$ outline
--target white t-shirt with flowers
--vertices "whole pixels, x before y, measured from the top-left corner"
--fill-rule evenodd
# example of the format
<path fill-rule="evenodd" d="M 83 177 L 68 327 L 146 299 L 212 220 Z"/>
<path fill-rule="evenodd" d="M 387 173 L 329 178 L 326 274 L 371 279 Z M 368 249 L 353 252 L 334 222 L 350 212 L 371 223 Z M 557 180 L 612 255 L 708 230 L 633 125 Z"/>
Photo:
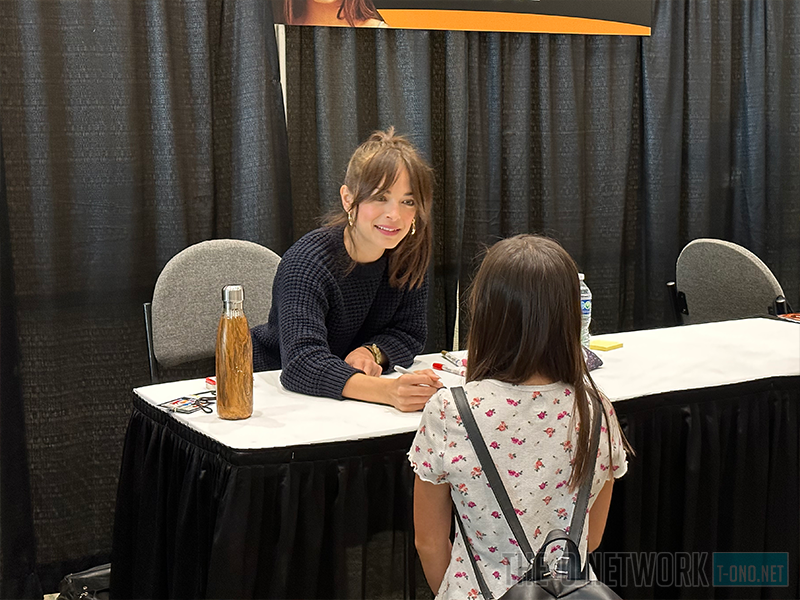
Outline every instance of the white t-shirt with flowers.
<path fill-rule="evenodd" d="M 482 435 L 530 543 L 536 551 L 549 531 L 556 528 L 568 530 L 577 493 L 568 491 L 573 445 L 576 440 L 577 416 L 573 418 L 573 388 L 562 383 L 539 386 L 512 385 L 494 379 L 467 383 L 465 392 Z M 456 518 L 461 519 L 485 580 L 495 598 L 501 596 L 530 568 L 502 514 L 468 439 L 450 391 L 445 389 L 433 396 L 426 405 L 417 434 L 407 457 L 420 479 L 436 484 L 449 484 L 457 512 Z M 450 563 L 436 599 L 477 598 L 480 590 L 457 528 Z M 604 418 L 589 507 L 608 478 L 621 476 L 628 470 L 617 419 L 612 418 L 610 443 Z M 585 562 L 588 530 L 585 523 L 579 550 Z M 606 402 L 606 411 L 613 416 L 613 407 Z M 555 544 L 547 551 L 556 552 L 561 548 Z"/>

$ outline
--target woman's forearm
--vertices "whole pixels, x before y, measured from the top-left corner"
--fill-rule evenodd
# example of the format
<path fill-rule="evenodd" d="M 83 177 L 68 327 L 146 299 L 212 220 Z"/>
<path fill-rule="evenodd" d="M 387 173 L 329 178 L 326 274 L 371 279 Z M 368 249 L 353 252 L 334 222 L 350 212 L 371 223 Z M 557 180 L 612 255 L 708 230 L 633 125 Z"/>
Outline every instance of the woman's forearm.
<path fill-rule="evenodd" d="M 433 373 L 427 374 L 423 372 L 403 375 L 395 379 L 368 376 L 362 373 L 356 373 L 348 379 L 342 391 L 343 397 L 377 403 L 387 404 L 405 412 L 421 410 L 429 398 L 442 385 Z"/>
<path fill-rule="evenodd" d="M 360 373 L 356 373 L 348 379 L 342 391 L 343 397 L 371 402 L 391 405 L 391 380 L 378 377 L 370 376 Z"/>

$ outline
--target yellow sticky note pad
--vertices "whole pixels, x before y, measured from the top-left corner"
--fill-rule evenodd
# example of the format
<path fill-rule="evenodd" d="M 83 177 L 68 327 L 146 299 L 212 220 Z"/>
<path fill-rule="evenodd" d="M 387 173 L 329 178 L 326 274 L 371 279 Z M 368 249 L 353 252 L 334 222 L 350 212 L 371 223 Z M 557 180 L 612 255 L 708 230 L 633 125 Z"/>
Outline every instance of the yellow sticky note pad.
<path fill-rule="evenodd" d="M 623 347 L 623 343 L 618 341 L 598 339 L 590 339 L 590 349 L 592 350 L 607 351 Z"/>

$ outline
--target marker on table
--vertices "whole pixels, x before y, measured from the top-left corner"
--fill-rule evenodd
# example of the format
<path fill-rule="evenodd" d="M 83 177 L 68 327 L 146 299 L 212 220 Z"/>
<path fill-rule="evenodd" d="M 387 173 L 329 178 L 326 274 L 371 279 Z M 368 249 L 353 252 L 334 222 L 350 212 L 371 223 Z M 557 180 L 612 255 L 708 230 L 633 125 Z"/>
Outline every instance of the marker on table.
<path fill-rule="evenodd" d="M 462 367 L 466 367 L 467 359 L 465 358 L 458 358 L 448 351 L 442 349 L 441 353 L 444 359 L 445 359 L 457 367 L 461 368 Z"/>
<path fill-rule="evenodd" d="M 436 370 L 439 370 L 457 375 L 464 377 L 466 370 L 462 367 L 458 368 L 448 365 L 450 364 L 437 363 L 433 363 L 432 367 Z"/>
<path fill-rule="evenodd" d="M 411 374 L 411 375 L 415 374 L 414 372 L 408 369 L 398 365 L 395 365 L 394 368 L 395 371 L 401 374 Z M 422 385 L 428 385 L 426 384 L 419 384 Z M 444 385 L 441 387 L 446 388 Z M 434 386 L 429 386 L 432 387 Z"/>

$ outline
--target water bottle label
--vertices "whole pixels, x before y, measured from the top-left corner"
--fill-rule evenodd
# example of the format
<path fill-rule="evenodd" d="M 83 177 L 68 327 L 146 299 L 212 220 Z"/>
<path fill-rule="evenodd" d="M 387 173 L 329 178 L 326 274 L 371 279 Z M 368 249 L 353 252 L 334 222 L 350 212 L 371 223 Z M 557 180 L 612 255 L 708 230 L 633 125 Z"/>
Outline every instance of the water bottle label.
<path fill-rule="evenodd" d="M 592 300 L 590 299 L 581 299 L 581 310 L 584 315 L 589 314 L 591 314 L 592 306 Z"/>

